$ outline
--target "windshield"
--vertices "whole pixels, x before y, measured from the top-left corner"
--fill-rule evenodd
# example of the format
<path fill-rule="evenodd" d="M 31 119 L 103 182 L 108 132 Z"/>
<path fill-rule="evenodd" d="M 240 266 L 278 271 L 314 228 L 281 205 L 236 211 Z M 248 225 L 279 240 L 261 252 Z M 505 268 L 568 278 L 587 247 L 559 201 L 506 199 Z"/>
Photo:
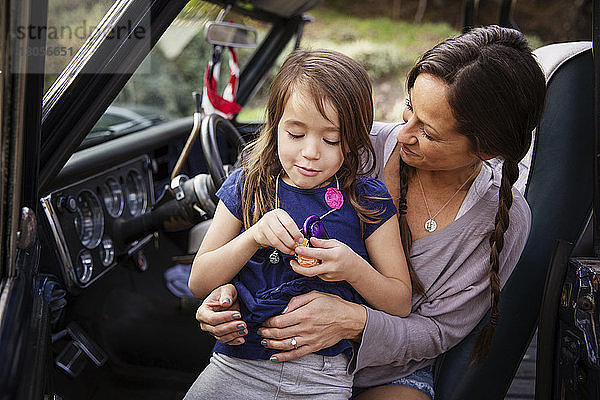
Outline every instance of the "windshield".
<path fill-rule="evenodd" d="M 45 34 L 47 42 L 45 64 L 45 78 L 44 93 L 49 88 L 90 35 L 106 13 L 117 0 L 81 0 L 75 2 L 71 0 L 48 0 L 48 19 L 47 26 L 38 28 L 38 32 L 27 32 L 30 36 L 34 37 Z"/>
<path fill-rule="evenodd" d="M 112 105 L 130 109 L 139 108 L 161 114 L 165 120 L 193 115 L 194 110 L 192 92 L 202 92 L 204 75 L 212 50 L 212 45 L 205 40 L 205 26 L 207 22 L 216 20 L 221 7 L 201 1 L 194 1 L 189 3 L 162 36 L 153 49 L 116 98 Z M 259 42 L 263 39 L 270 26 L 232 12 L 226 15 L 225 19 L 257 29 Z M 217 91 L 222 94 L 229 80 L 229 52 L 224 50 Z M 255 49 L 250 48 L 235 48 L 239 66 L 241 70 Z"/>
<path fill-rule="evenodd" d="M 222 7 L 203 1 L 190 1 L 161 37 L 154 47 L 120 92 L 112 104 L 105 112 L 82 143 L 80 149 L 84 148 L 176 118 L 191 116 L 195 111 L 192 92 L 202 92 L 204 74 L 214 47 L 205 40 L 205 27 L 207 22 L 216 20 Z M 226 20 L 249 26 L 257 30 L 259 43 L 265 36 L 271 26 L 231 12 L 226 15 Z M 217 91 L 222 94 L 229 81 L 229 52 L 224 50 L 221 63 Z M 241 69 L 256 49 L 250 48 L 234 48 Z M 259 105 L 247 105 L 251 115 L 262 114 L 264 107 L 264 98 Z"/>

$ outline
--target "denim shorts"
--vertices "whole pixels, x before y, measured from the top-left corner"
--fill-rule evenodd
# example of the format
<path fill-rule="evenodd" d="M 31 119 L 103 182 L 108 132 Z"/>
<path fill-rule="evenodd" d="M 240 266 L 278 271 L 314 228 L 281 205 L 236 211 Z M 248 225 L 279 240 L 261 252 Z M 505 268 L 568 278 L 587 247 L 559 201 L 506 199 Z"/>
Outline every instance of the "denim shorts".
<path fill-rule="evenodd" d="M 392 381 L 386 385 L 398 385 L 410 387 L 420 391 L 428 396 L 432 400 L 434 399 L 433 378 L 433 366 L 427 366 L 420 369 L 405 377 Z M 362 388 L 354 387 L 352 396 L 353 398 L 369 388 L 369 387 Z"/>

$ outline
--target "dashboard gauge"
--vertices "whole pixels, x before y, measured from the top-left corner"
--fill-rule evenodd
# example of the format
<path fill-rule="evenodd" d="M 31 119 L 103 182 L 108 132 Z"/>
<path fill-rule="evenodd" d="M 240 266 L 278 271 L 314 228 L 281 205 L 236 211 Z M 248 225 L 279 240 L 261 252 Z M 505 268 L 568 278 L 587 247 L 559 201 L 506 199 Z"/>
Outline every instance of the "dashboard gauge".
<path fill-rule="evenodd" d="M 113 241 L 109 237 L 105 237 L 101 242 L 100 251 L 100 256 L 103 266 L 108 266 L 112 264 L 114 260 L 115 256 Z"/>
<path fill-rule="evenodd" d="M 81 242 L 86 248 L 93 249 L 99 244 L 104 230 L 104 217 L 101 205 L 97 196 L 89 190 L 83 190 L 77 195 L 76 199 L 77 205 L 74 222 L 75 228 Z"/>
<path fill-rule="evenodd" d="M 122 189 L 120 184 L 113 178 L 108 178 L 105 182 L 100 189 L 105 206 L 107 211 L 110 216 L 115 218 L 119 217 L 122 213 L 124 206 L 124 197 Z"/>
<path fill-rule="evenodd" d="M 83 285 L 87 284 L 90 280 L 92 276 L 93 270 L 93 261 L 92 256 L 89 250 L 82 250 L 78 255 L 76 264 L 75 269 L 75 277 L 78 282 Z"/>
<path fill-rule="evenodd" d="M 139 172 L 135 170 L 131 170 L 127 175 L 125 184 L 127 199 L 127 204 L 129 212 L 132 216 L 140 215 L 145 211 L 147 200 L 146 190 L 143 178 Z"/>

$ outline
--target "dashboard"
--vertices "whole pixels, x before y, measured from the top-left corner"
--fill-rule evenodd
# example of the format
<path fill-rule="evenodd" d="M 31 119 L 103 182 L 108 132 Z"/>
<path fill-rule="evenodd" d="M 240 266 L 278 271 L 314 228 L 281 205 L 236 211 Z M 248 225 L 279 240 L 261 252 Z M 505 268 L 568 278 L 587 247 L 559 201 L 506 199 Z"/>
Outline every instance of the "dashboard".
<path fill-rule="evenodd" d="M 139 241 L 129 243 L 120 238 L 121 226 L 142 215 L 154 204 L 154 189 L 150 156 L 142 155 L 89 177 L 59 188 L 42 198 L 41 202 L 56 248 L 64 281 L 70 291 L 86 288 L 114 267 L 139 246 Z"/>

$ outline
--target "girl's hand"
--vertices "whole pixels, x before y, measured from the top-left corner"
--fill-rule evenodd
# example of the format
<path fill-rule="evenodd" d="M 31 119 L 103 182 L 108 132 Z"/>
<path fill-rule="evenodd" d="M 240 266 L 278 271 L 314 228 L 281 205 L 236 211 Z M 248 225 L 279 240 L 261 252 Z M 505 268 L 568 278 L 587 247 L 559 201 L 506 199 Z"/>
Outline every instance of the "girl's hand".
<path fill-rule="evenodd" d="M 291 260 L 290 264 L 295 272 L 307 276 L 317 276 L 326 281 L 347 281 L 351 284 L 357 280 L 359 276 L 359 270 L 364 260 L 350 248 L 345 244 L 334 239 L 320 239 L 313 237 L 309 240 L 314 247 L 297 246 L 295 250 L 296 254 L 307 257 L 321 260 L 321 263 L 310 267 L 303 267 L 295 260 Z M 363 263 L 368 266 L 368 263 Z"/>
<path fill-rule="evenodd" d="M 247 332 L 246 324 L 241 319 L 239 304 L 237 301 L 237 292 L 234 286 L 230 284 L 226 284 L 215 289 L 207 296 L 196 312 L 196 318 L 200 323 L 201 329 L 209 333 L 218 341 L 232 345 L 237 345 L 245 343 L 243 337 Z"/>
<path fill-rule="evenodd" d="M 285 313 L 265 320 L 264 327 L 258 330 L 266 343 L 265 347 L 283 351 L 280 353 L 274 354 L 270 361 L 280 362 L 295 359 L 331 346 L 343 339 L 359 340 L 363 332 L 367 316 L 366 309 L 361 305 L 346 301 L 337 296 L 314 291 L 292 298 Z M 296 349 L 292 344 L 292 338 L 296 338 Z"/>
<path fill-rule="evenodd" d="M 271 246 L 287 254 L 294 254 L 294 250 L 298 243 L 301 243 L 303 236 L 296 224 L 286 211 L 279 209 L 275 209 L 266 213 L 258 222 L 248 229 L 257 245 L 260 246 Z"/>

